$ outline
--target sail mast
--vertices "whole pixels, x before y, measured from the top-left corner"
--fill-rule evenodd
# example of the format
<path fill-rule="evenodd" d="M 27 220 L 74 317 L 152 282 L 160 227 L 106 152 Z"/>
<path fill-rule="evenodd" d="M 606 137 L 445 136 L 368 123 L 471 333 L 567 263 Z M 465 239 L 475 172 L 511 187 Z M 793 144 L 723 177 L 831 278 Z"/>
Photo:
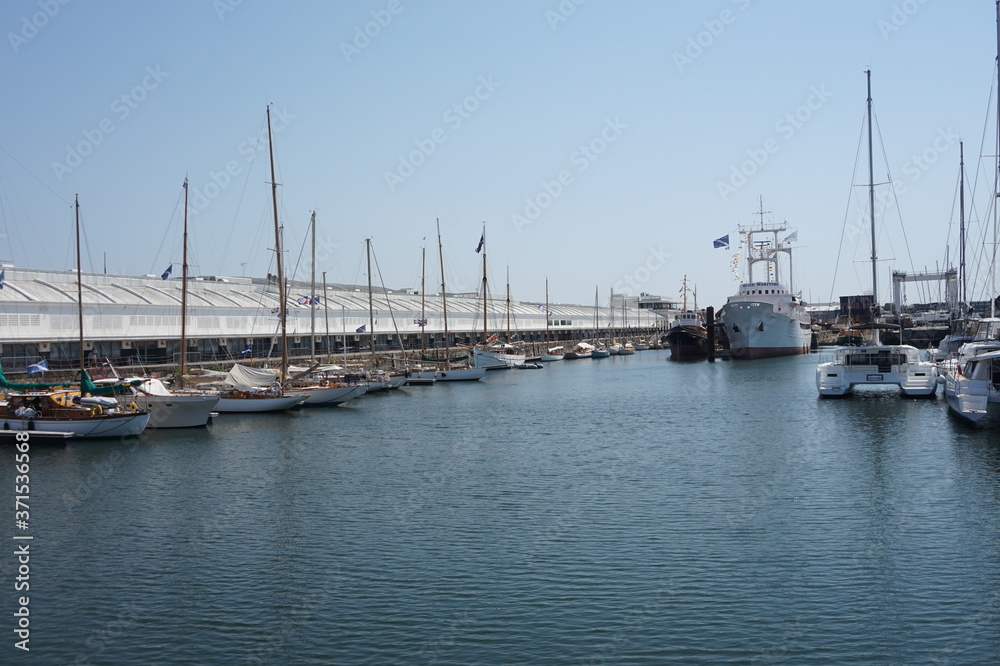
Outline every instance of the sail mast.
<path fill-rule="evenodd" d="M 329 360 L 330 354 L 330 341 L 329 318 L 329 312 L 327 300 L 326 270 L 322 274 L 323 291 L 322 304 L 324 308 L 325 324 L 325 340 L 324 349 Z"/>
<path fill-rule="evenodd" d="M 483 230 L 481 238 L 482 248 L 482 259 L 483 271 L 482 284 L 483 306 L 483 346 L 487 344 L 488 335 L 487 316 L 487 263 L 486 256 L 487 250 L 485 240 L 485 222 L 483 222 Z"/>
<path fill-rule="evenodd" d="M 421 350 L 422 354 L 426 354 L 426 324 L 425 305 L 426 251 L 425 245 L 422 249 L 422 257 L 421 290 L 421 315 L 420 319 L 421 333 Z"/>
<path fill-rule="evenodd" d="M 372 369 L 375 365 L 375 348 L 374 325 L 374 315 L 372 291 L 371 257 L 370 244 L 370 238 L 366 238 L 366 251 L 367 261 L 368 283 L 369 309 L 369 328 L 370 350 Z"/>
<path fill-rule="evenodd" d="M 545 284 L 545 312 L 546 324 L 545 333 L 546 351 L 550 342 L 549 329 L 550 324 L 549 305 L 548 280 L 546 275 Z"/>
<path fill-rule="evenodd" d="M 872 99 L 871 94 L 871 69 L 866 70 L 867 84 L 868 153 L 869 181 L 869 206 L 871 230 L 872 290 L 872 314 L 873 324 L 877 324 L 876 315 L 879 306 L 878 302 L 877 279 L 877 261 L 875 215 L 874 192 L 873 157 Z M 873 328 L 875 344 L 880 344 L 878 328 Z"/>
<path fill-rule="evenodd" d="M 311 282 L 310 293 L 308 302 L 310 309 L 310 362 L 315 363 L 315 309 L 314 305 L 315 295 L 315 273 L 316 251 L 316 212 L 312 210 L 310 225 L 311 225 L 312 239 L 311 250 L 312 254 L 311 259 Z"/>
<path fill-rule="evenodd" d="M 282 355 L 281 360 L 281 381 L 285 382 L 286 378 L 288 363 L 287 336 L 287 314 L 284 278 L 283 273 L 283 262 L 277 200 L 277 189 L 278 185 L 276 181 L 273 151 L 273 136 L 271 127 L 270 110 L 268 105 L 267 110 L 267 119 L 269 142 L 269 152 L 272 192 L 272 199 L 276 250 L 276 266 L 277 276 Z"/>
<path fill-rule="evenodd" d="M 996 126 L 996 147 L 995 196 L 993 208 L 994 216 L 991 267 L 991 292 L 990 299 L 991 317 L 996 317 L 996 281 L 995 277 L 996 269 L 997 228 L 998 214 L 997 207 L 1000 202 L 1000 85 L 998 85 L 997 93 Z M 1000 81 L 1000 0 L 997 0 L 996 6 L 997 18 L 997 51 L 995 61 L 995 69 L 997 73 L 998 81 Z"/>
<path fill-rule="evenodd" d="M 510 295 L 509 272 L 509 266 L 507 267 L 506 284 L 506 341 L 509 346 L 511 343 L 510 314 L 510 308 L 511 302 Z"/>
<path fill-rule="evenodd" d="M 84 346 L 83 319 L 82 280 L 82 270 L 80 246 L 80 231 L 78 194 L 76 194 L 74 203 L 75 215 L 76 253 L 77 265 L 78 316 L 79 340 L 79 353 L 80 375 L 81 387 L 85 369 Z"/>
<path fill-rule="evenodd" d="M 960 140 L 960 202 L 959 255 L 959 300 L 964 316 L 966 293 L 965 254 L 965 230 L 964 175 L 964 143 Z"/>
<path fill-rule="evenodd" d="M 180 344 L 181 350 L 179 370 L 179 381 L 183 383 L 183 378 L 185 374 L 187 349 L 186 324 L 188 267 L 187 253 L 188 249 L 188 180 L 186 177 L 183 185 L 185 192 L 183 227 L 182 274 L 181 326 L 181 337 Z"/>
<path fill-rule="evenodd" d="M 440 224 L 438 218 L 436 224 L 439 249 L 439 260 L 441 276 L 441 287 L 445 352 L 445 368 L 450 370 L 450 349 L 447 310 L 446 290 L 445 285 L 445 272 L 443 262 L 443 251 L 440 230 Z"/>

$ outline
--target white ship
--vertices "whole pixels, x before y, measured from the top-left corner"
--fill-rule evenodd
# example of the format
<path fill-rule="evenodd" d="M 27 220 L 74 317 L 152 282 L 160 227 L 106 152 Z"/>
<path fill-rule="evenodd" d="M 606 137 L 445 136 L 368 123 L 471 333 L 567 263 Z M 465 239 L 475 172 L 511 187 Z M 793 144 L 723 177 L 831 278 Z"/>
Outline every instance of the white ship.
<path fill-rule="evenodd" d="M 743 240 L 741 244 L 746 253 L 747 274 L 736 295 L 729 297 L 719 312 L 718 318 L 724 329 L 733 359 L 755 359 L 809 353 L 811 337 L 811 319 L 800 296 L 790 291 L 780 280 L 779 255 L 785 254 L 791 267 L 791 244 L 795 239 L 796 233 L 791 234 L 779 241 L 779 235 L 787 231 L 785 225 L 764 224 L 765 212 L 761 203 L 760 225 L 738 228 Z M 755 269 L 763 272 L 764 279 L 755 279 Z"/>

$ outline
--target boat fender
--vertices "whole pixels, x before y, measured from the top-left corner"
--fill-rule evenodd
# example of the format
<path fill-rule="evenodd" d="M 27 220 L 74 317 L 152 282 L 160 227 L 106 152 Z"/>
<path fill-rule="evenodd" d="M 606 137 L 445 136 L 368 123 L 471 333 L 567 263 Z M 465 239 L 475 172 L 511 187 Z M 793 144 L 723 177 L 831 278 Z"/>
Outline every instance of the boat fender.
<path fill-rule="evenodd" d="M 99 416 L 103 414 L 103 409 L 100 405 L 96 405 L 92 407 L 92 414 L 96 416 Z"/>

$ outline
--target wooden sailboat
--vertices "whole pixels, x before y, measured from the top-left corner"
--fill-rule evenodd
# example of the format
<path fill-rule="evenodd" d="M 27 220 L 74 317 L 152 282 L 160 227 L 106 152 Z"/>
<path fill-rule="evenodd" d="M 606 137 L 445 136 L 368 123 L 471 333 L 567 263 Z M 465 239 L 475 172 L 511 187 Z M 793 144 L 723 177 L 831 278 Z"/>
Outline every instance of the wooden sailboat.
<path fill-rule="evenodd" d="M 273 216 L 274 220 L 276 263 L 281 345 L 281 363 L 278 371 L 254 369 L 236 364 L 230 371 L 224 383 L 231 388 L 220 393 L 221 398 L 217 408 L 221 412 L 257 412 L 280 411 L 293 407 L 305 401 L 309 395 L 301 392 L 286 392 L 282 382 L 287 380 L 288 362 L 287 331 L 287 299 L 284 281 L 281 230 L 278 216 L 277 191 L 273 151 L 273 135 L 271 129 L 269 106 L 267 112 Z"/>
<path fill-rule="evenodd" d="M 591 358 L 606 358 L 611 356 L 611 353 L 607 346 L 601 343 L 599 339 L 599 288 L 595 286 L 595 301 L 594 324 L 594 338 L 595 346 L 591 353 Z"/>
<path fill-rule="evenodd" d="M 150 410 L 141 409 L 134 401 L 122 406 L 113 396 L 118 392 L 128 390 L 132 383 L 118 380 L 111 386 L 97 387 L 86 370 L 83 319 L 82 274 L 80 244 L 79 197 L 74 202 L 77 270 L 77 298 L 79 341 L 79 387 L 75 389 L 66 384 L 52 383 L 21 383 L 9 382 L 0 371 L 0 387 L 8 391 L 6 399 L 0 405 L 0 416 L 3 420 L 3 432 L 8 436 L 27 432 L 29 437 L 50 438 L 101 438 L 139 435 L 149 424 Z"/>
<path fill-rule="evenodd" d="M 419 325 L 421 329 L 421 356 L 426 355 L 426 323 L 427 325 L 425 302 L 426 290 L 425 292 L 426 264 L 426 247 L 423 247 L 421 254 L 421 281 L 420 285 L 421 301 L 421 308 L 420 312 Z M 426 371 L 420 367 L 411 370 L 408 374 L 407 381 L 407 385 L 433 385 L 436 379 L 434 370 Z"/>
<path fill-rule="evenodd" d="M 483 315 L 483 332 L 482 341 L 472 347 L 472 358 L 474 366 L 489 369 L 508 369 L 525 363 L 526 355 L 519 347 L 512 344 L 509 323 L 509 280 L 507 289 L 508 321 L 507 339 L 504 344 L 499 344 L 499 334 L 490 335 L 488 328 L 488 289 L 487 266 L 487 249 L 484 222 L 483 231 L 477 252 L 481 252 L 483 272 L 482 283 Z"/>

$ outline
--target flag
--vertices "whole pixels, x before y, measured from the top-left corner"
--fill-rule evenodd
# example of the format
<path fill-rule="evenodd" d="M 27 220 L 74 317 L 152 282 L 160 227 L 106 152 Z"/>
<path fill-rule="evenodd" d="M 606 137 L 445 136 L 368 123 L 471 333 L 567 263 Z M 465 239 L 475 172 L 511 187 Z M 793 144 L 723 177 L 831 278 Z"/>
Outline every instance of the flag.
<path fill-rule="evenodd" d="M 713 241 L 713 248 L 729 248 L 729 235 L 727 234 Z"/>
<path fill-rule="evenodd" d="M 475 251 L 478 253 L 481 251 L 484 245 L 485 241 L 485 233 L 483 233 Z"/>
<path fill-rule="evenodd" d="M 365 332 L 366 328 L 366 325 L 363 325 L 356 329 L 356 333 L 360 333 Z"/>
<path fill-rule="evenodd" d="M 783 239 L 782 243 L 790 243 L 797 242 L 797 229 Z"/>
<path fill-rule="evenodd" d="M 421 327 L 425 327 L 427 324 L 427 320 L 425 319 L 415 319 L 414 318 L 413 323 Z"/>
<path fill-rule="evenodd" d="M 498 334 L 494 334 L 487 338 L 486 343 L 487 344 L 491 344 L 497 341 L 498 339 Z"/>
<path fill-rule="evenodd" d="M 301 297 L 297 299 L 297 303 L 300 305 L 304 305 L 309 304 L 310 300 L 309 298 L 305 297 Z"/>
<path fill-rule="evenodd" d="M 313 296 L 311 302 L 312 305 L 319 305 L 321 304 L 320 297 L 318 296 Z"/>
<path fill-rule="evenodd" d="M 5 275 L 5 270 L 0 270 L 0 289 L 3 289 L 4 285 Z"/>
<path fill-rule="evenodd" d="M 28 374 L 33 374 L 42 373 L 50 370 L 47 362 L 48 361 L 44 359 L 36 363 L 27 366 L 27 370 Z"/>
<path fill-rule="evenodd" d="M 242 356 L 246 357 L 248 355 L 252 353 L 252 343 L 248 344 L 246 348 L 241 352 Z"/>
<path fill-rule="evenodd" d="M 172 272 L 172 269 L 173 265 L 171 264 L 161 275 L 161 279 L 164 280 L 168 279 Z"/>

